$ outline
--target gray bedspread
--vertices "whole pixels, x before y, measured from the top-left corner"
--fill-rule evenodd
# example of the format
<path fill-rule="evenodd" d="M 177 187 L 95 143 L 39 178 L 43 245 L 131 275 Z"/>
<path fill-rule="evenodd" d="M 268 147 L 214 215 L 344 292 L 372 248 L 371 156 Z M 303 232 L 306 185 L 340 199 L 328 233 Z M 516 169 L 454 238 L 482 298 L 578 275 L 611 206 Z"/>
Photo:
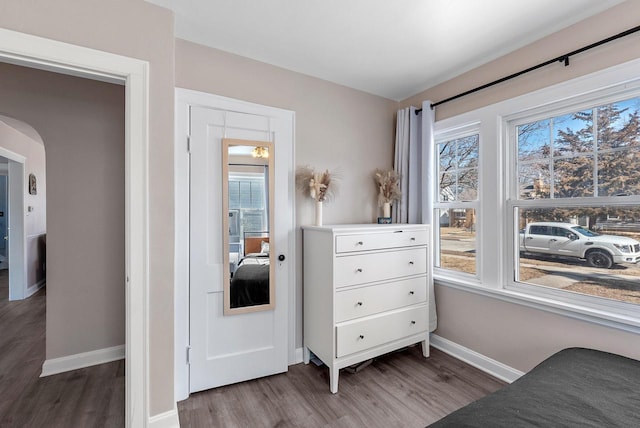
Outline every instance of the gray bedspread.
<path fill-rule="evenodd" d="M 466 406 L 429 426 L 431 427 L 592 427 L 640 427 L 640 362 L 617 355 L 589 349 L 571 348 L 560 351 L 547 359 L 516 381 L 500 390 Z"/>

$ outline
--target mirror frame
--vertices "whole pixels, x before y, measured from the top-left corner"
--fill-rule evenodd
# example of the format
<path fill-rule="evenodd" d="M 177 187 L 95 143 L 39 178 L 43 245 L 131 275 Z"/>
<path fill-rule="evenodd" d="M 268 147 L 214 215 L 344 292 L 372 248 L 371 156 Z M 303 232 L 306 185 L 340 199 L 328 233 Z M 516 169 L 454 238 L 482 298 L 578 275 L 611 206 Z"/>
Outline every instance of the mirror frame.
<path fill-rule="evenodd" d="M 223 312 L 224 316 L 270 310 L 275 308 L 276 289 L 275 282 L 275 243 L 273 239 L 274 224 L 275 178 L 275 168 L 274 143 L 265 141 L 234 139 L 222 138 L 222 215 L 223 219 L 222 232 L 223 257 L 224 261 L 223 276 Z M 233 146 L 256 146 L 267 147 L 269 155 L 267 163 L 269 170 L 269 192 L 267 209 L 269 214 L 268 226 L 269 230 L 269 303 L 265 304 L 235 308 L 230 308 L 230 285 L 231 277 L 229 267 L 229 156 L 229 148 Z"/>

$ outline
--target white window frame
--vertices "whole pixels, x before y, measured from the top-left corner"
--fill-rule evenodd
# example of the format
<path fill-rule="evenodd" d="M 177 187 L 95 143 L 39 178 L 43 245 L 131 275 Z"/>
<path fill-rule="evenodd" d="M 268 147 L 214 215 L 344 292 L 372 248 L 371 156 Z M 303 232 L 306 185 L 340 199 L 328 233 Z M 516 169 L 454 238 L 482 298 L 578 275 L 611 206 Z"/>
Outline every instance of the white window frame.
<path fill-rule="evenodd" d="M 444 277 L 466 279 L 479 283 L 481 265 L 480 238 L 480 226 L 481 222 L 480 209 L 481 190 L 480 181 L 480 173 L 482 162 L 482 157 L 480 153 L 482 144 L 482 138 L 480 134 L 480 122 L 474 122 L 447 129 L 439 130 L 434 134 L 436 174 L 439 174 L 439 158 L 437 152 L 438 145 L 444 142 L 462 138 L 478 134 L 478 196 L 476 200 L 468 201 L 449 201 L 443 202 L 439 201 L 440 190 L 438 177 L 434 180 L 434 187 L 432 196 L 433 200 L 433 204 L 434 256 L 434 273 Z M 441 209 L 474 209 L 476 218 L 476 233 L 475 274 L 466 273 L 436 266 L 440 260 L 440 230 L 439 215 L 435 214 Z"/>
<path fill-rule="evenodd" d="M 515 164 L 512 160 L 514 155 L 513 150 L 509 145 L 510 124 L 519 120 L 530 121 L 579 110 L 580 106 L 588 107 L 602 105 L 640 95 L 640 58 L 526 94 L 454 116 L 436 121 L 434 125 L 434 133 L 439 142 L 444 133 L 477 123 L 480 131 L 479 176 L 479 199 L 477 212 L 477 237 L 476 248 L 478 259 L 477 277 L 434 269 L 434 279 L 437 285 L 460 289 L 465 291 L 626 331 L 640 333 L 640 305 L 614 301 L 591 296 L 568 293 L 526 284 L 514 284 L 514 255 L 518 248 L 517 237 L 515 233 L 512 198 L 514 181 L 510 179 Z M 638 196 L 616 197 L 616 204 L 640 204 Z M 544 201 L 568 206 L 568 199 L 549 199 Z M 589 203 L 596 204 L 602 201 L 610 202 L 608 196 L 602 199 L 591 197 Z"/>
<path fill-rule="evenodd" d="M 505 288 L 539 297 L 551 299 L 570 305 L 576 304 L 594 310 L 602 310 L 619 313 L 631 317 L 640 317 L 640 305 L 583 294 L 573 293 L 516 281 L 514 277 L 518 268 L 519 252 L 519 232 L 516 208 L 573 208 L 603 205 L 616 206 L 640 205 L 640 195 L 608 197 L 581 197 L 571 198 L 519 199 L 518 173 L 518 161 L 516 127 L 523 124 L 586 110 L 640 96 L 640 85 L 632 89 L 620 91 L 615 87 L 612 94 L 606 94 L 607 90 L 598 91 L 591 96 L 565 100 L 546 106 L 544 114 L 537 111 L 529 117 L 526 110 L 514 116 L 504 118 L 508 135 L 504 142 L 507 162 L 505 169 L 507 173 L 507 200 L 505 217 L 510 227 L 506 235 L 511 243 L 508 261 L 508 269 L 511 274 L 507 279 Z M 595 143 L 593 155 L 595 155 Z M 598 189 L 594 188 L 594 194 Z"/>

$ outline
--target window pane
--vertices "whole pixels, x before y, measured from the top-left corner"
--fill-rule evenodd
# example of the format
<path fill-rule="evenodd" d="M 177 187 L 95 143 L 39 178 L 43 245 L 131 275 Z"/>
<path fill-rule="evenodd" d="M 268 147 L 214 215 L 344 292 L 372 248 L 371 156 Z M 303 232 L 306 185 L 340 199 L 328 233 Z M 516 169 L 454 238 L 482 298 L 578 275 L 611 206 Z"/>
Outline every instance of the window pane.
<path fill-rule="evenodd" d="M 638 165 L 640 165 L 640 147 L 636 147 L 626 150 L 616 151 L 598 155 L 598 196 L 615 196 L 640 195 L 640 174 L 637 173 Z"/>
<path fill-rule="evenodd" d="M 520 250 L 518 259 L 516 280 L 530 284 L 627 302 L 640 303 L 640 265 L 635 261 L 640 260 L 640 206 L 608 207 L 589 206 L 577 208 L 552 208 L 518 209 L 519 244 Z M 550 224 L 539 224 L 542 222 L 555 222 Z M 528 224 L 528 232 L 524 232 Z"/>
<path fill-rule="evenodd" d="M 602 106 L 597 108 L 598 126 L 598 148 L 601 150 L 625 147 L 637 147 L 640 140 L 640 120 L 639 116 L 640 104 L 640 97 L 616 103 Z"/>
<path fill-rule="evenodd" d="M 545 158 L 549 156 L 550 152 L 550 125 L 551 123 L 549 119 L 533 122 L 517 126 L 518 142 L 518 157 L 519 161 Z"/>
<path fill-rule="evenodd" d="M 439 218 L 438 236 L 440 253 L 438 258 L 439 262 L 438 267 L 471 274 L 476 274 L 476 214 L 474 209 L 435 209 L 437 218 Z"/>
<path fill-rule="evenodd" d="M 477 200 L 478 198 L 477 190 L 478 182 L 478 173 L 477 169 L 473 168 L 474 169 L 464 169 L 459 171 L 457 190 L 457 196 L 456 200 L 468 201 Z"/>
<path fill-rule="evenodd" d="M 438 145 L 439 163 L 441 173 L 455 169 L 455 158 L 456 160 L 455 151 L 455 146 L 454 141 L 449 141 Z"/>
<path fill-rule="evenodd" d="M 458 162 L 458 168 L 478 167 L 479 135 L 477 134 L 457 139 L 457 151 L 456 151 Z"/>
<path fill-rule="evenodd" d="M 440 179 L 439 186 L 439 201 L 443 202 L 456 200 L 456 177 L 455 173 L 441 173 L 439 179 Z"/>
<path fill-rule="evenodd" d="M 521 163 L 519 166 L 519 199 L 542 199 L 550 197 L 550 174 L 548 162 L 531 162 L 527 163 Z"/>
<path fill-rule="evenodd" d="M 554 138 L 554 155 L 557 156 L 569 155 L 584 152 L 593 151 L 593 114 L 591 109 L 557 117 L 553 118 Z"/>
<path fill-rule="evenodd" d="M 578 156 L 554 161 L 554 197 L 559 198 L 563 198 L 584 197 L 593 196 L 594 166 L 594 160 L 593 156 Z"/>
<path fill-rule="evenodd" d="M 438 187 L 439 191 L 438 200 L 441 202 L 467 200 L 476 200 L 478 197 L 477 193 L 478 183 L 478 173 L 479 135 L 475 134 L 437 144 L 438 154 Z"/>

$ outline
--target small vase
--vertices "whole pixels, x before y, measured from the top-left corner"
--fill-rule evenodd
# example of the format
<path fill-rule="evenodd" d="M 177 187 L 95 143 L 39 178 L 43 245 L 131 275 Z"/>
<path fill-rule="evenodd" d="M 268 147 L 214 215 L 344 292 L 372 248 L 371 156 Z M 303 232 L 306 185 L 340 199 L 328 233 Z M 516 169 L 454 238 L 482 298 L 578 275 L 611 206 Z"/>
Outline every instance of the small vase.
<path fill-rule="evenodd" d="M 315 210 L 315 225 L 318 226 L 322 226 L 322 219 L 323 213 L 322 208 L 323 203 L 320 201 L 316 201 Z"/>
<path fill-rule="evenodd" d="M 385 202 L 383 205 L 383 217 L 387 218 L 391 217 L 391 209 L 390 204 L 389 202 Z"/>

